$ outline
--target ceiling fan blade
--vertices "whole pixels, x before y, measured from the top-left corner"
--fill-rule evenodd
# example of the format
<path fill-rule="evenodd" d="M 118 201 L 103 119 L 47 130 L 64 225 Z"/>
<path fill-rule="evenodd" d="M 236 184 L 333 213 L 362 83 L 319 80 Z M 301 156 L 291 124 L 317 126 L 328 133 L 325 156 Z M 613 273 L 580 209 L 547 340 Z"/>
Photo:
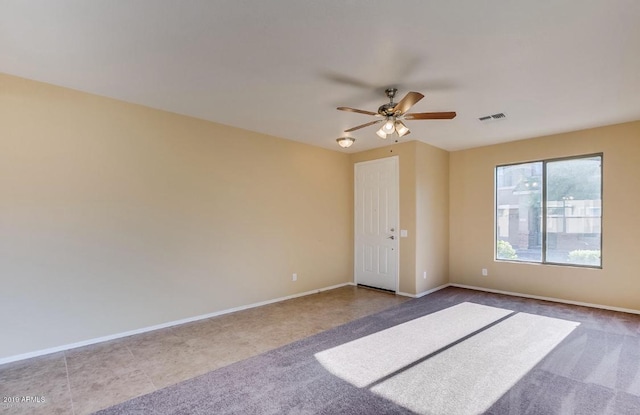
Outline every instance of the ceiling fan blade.
<path fill-rule="evenodd" d="M 411 91 L 413 92 L 406 93 L 408 94 L 398 102 L 394 108 L 394 112 L 398 115 L 402 115 L 418 102 L 425 96 L 420 93 Z"/>
<path fill-rule="evenodd" d="M 378 115 L 377 113 L 369 111 L 356 109 L 348 107 L 338 107 L 337 110 L 352 112 L 358 113 L 362 114 L 375 116 Z"/>
<path fill-rule="evenodd" d="M 348 75 L 341 74 L 336 72 L 328 71 L 321 72 L 321 76 L 330 81 L 338 83 L 345 85 L 356 87 L 364 89 L 372 89 L 376 87 L 376 85 Z"/>
<path fill-rule="evenodd" d="M 377 120 L 367 123 L 360 125 L 343 131 L 346 132 L 351 132 L 365 127 L 379 123 L 383 121 L 382 118 L 381 120 Z"/>
<path fill-rule="evenodd" d="M 424 113 L 415 113 L 405 114 L 404 119 L 407 120 L 416 120 L 439 119 L 452 119 L 456 117 L 456 112 L 428 112 Z"/>

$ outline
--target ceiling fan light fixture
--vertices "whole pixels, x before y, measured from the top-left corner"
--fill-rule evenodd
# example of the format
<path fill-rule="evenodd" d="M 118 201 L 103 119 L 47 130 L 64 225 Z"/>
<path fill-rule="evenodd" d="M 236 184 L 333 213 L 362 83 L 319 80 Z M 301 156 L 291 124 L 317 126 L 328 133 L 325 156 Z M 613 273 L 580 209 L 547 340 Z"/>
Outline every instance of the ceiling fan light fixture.
<path fill-rule="evenodd" d="M 405 135 L 409 132 L 409 130 L 403 122 L 398 120 L 395 124 L 395 129 L 399 137 L 403 137 Z"/>
<path fill-rule="evenodd" d="M 376 133 L 380 138 L 385 139 L 387 138 L 387 134 L 384 130 L 384 126 L 377 131 L 376 132 Z"/>
<path fill-rule="evenodd" d="M 355 141 L 355 139 L 351 137 L 345 137 L 347 136 L 336 139 L 336 140 L 339 146 L 343 148 L 347 148 L 351 146 Z"/>

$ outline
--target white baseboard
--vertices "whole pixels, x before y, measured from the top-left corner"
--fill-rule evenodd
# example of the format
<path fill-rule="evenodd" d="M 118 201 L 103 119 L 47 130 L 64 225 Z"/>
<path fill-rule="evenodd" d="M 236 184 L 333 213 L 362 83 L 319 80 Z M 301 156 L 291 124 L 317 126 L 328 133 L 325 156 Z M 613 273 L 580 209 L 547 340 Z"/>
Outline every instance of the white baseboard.
<path fill-rule="evenodd" d="M 454 283 L 450 283 L 449 286 L 474 290 L 520 297 L 542 300 L 547 301 L 567 304 L 588 307 L 608 310 L 636 314 L 640 314 L 640 310 L 629 309 L 625 308 L 589 303 L 569 300 L 560 299 L 552 297 L 539 296 L 506 291 L 466 285 Z"/>
<path fill-rule="evenodd" d="M 447 287 L 451 285 L 447 283 L 437 287 L 415 294 L 406 293 L 402 292 L 398 292 L 395 294 L 399 295 L 414 298 L 419 298 L 431 293 L 438 291 Z"/>
<path fill-rule="evenodd" d="M 419 298 L 432 293 L 448 287 L 451 285 L 448 283 L 437 287 L 430 289 L 426 291 L 421 292 L 415 295 L 415 298 Z"/>
<path fill-rule="evenodd" d="M 398 291 L 394 294 L 398 295 L 412 298 L 416 298 L 415 295 L 416 294 L 412 294 Z"/>
<path fill-rule="evenodd" d="M 115 334 L 54 347 L 16 355 L 0 358 L 0 365 L 8 363 L 45 355 L 59 352 L 103 342 L 125 337 L 170 327 L 218 316 L 283 301 L 318 293 L 350 285 L 356 285 L 352 282 L 348 282 L 301 293 L 241 306 L 192 317 L 151 326 Z"/>
<path fill-rule="evenodd" d="M 45 355 L 103 342 L 161 329 L 218 316 L 274 303 L 318 293 L 346 286 L 356 286 L 355 282 L 348 282 L 314 290 L 233 308 L 165 323 L 83 341 L 54 347 L 27 353 L 0 358 L 0 365 L 8 363 Z M 640 310 L 629 309 L 590 303 L 519 293 L 454 283 L 448 283 L 417 294 L 399 292 L 395 294 L 415 298 L 419 298 L 450 286 L 455 287 L 520 297 L 542 300 L 560 303 L 596 308 L 640 315 Z"/>

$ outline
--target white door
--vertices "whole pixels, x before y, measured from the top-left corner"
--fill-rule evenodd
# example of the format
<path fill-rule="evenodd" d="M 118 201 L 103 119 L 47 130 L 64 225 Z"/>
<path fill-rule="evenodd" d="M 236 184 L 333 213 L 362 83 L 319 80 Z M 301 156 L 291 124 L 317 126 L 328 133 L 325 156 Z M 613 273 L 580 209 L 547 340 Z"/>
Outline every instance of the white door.
<path fill-rule="evenodd" d="M 398 156 L 355 164 L 355 283 L 393 291 L 397 291 L 398 267 L 398 206 L 399 202 L 398 167 Z"/>

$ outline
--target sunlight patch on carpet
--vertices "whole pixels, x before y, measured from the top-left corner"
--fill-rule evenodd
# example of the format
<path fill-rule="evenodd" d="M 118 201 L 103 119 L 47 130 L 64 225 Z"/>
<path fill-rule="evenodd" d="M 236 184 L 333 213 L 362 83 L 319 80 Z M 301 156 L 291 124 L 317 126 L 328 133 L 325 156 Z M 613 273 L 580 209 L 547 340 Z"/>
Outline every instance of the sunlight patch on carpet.
<path fill-rule="evenodd" d="M 575 322 L 524 313 L 519 313 L 418 364 L 372 387 L 373 392 L 419 414 L 431 415 L 442 414 L 482 414 L 516 383 L 580 324 Z M 362 354 L 368 354 L 366 350 L 361 350 Z"/>
<path fill-rule="evenodd" d="M 448 308 L 378 332 L 318 353 L 314 356 L 328 371 L 358 387 L 367 386 L 463 338 L 512 313 L 510 310 L 466 302 Z"/>

